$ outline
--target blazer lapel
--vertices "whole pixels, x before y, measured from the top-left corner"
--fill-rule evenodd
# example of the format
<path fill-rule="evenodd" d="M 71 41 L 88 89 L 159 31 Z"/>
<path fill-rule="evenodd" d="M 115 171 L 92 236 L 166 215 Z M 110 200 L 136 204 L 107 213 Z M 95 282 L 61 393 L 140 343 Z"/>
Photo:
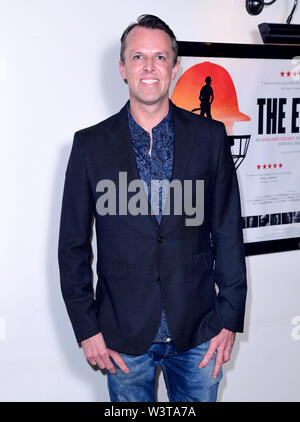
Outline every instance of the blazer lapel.
<path fill-rule="evenodd" d="M 135 155 L 130 136 L 130 134 L 127 113 L 127 103 L 120 111 L 117 115 L 114 123 L 112 127 L 112 135 L 110 144 L 112 148 L 114 157 L 117 163 L 119 171 L 127 172 L 127 180 L 128 184 L 133 180 L 137 179 L 141 180 L 138 169 L 136 163 Z M 155 216 L 150 213 L 149 216 L 154 223 L 158 225 L 158 222 Z M 147 201 L 151 207 L 148 196 Z M 144 193 L 146 197 L 147 196 L 145 191 Z"/>
<path fill-rule="evenodd" d="M 178 179 L 182 179 L 184 175 L 185 167 L 187 164 L 192 144 L 192 135 L 188 131 L 188 120 L 181 109 L 177 107 L 172 103 L 174 111 L 174 147 L 173 170 L 171 180 Z"/>
<path fill-rule="evenodd" d="M 192 135 L 188 131 L 188 120 L 185 116 L 183 111 L 172 103 L 173 108 L 174 112 L 174 149 L 173 164 L 172 175 L 170 181 L 177 179 L 183 181 L 185 170 L 187 164 L 191 149 L 192 143 Z M 160 226 L 162 227 L 166 222 L 168 215 L 163 215 Z"/>
<path fill-rule="evenodd" d="M 115 121 L 111 128 L 112 134 L 110 141 L 110 145 L 113 151 L 113 154 L 118 166 L 119 171 L 127 171 L 127 178 L 129 182 L 135 179 L 139 179 L 139 173 L 136 164 L 134 153 L 131 142 L 128 123 L 126 105 L 125 105 L 116 116 Z"/>

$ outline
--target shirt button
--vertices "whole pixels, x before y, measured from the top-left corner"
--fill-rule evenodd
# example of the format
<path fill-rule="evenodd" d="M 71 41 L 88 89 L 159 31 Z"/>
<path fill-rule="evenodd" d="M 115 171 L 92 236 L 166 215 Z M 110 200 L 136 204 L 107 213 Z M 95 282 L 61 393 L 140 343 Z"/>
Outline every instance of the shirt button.
<path fill-rule="evenodd" d="M 169 338 L 168 336 L 166 339 L 166 342 L 170 342 L 171 340 L 170 336 Z"/>
<path fill-rule="evenodd" d="M 164 240 L 163 236 L 159 236 L 158 235 L 157 240 L 159 243 L 163 243 L 164 241 Z"/>
<path fill-rule="evenodd" d="M 159 286 L 161 283 L 160 278 L 158 278 L 156 282 Z"/>

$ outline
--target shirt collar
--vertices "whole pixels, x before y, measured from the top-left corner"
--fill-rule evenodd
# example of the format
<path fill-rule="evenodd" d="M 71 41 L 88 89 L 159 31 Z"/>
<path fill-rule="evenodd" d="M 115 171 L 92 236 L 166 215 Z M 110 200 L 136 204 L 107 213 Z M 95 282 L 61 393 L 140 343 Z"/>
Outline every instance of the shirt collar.
<path fill-rule="evenodd" d="M 163 132 L 169 132 L 174 129 L 172 128 L 174 127 L 173 120 L 174 119 L 173 112 L 174 114 L 173 105 L 172 103 L 169 99 L 169 111 L 167 115 L 163 118 L 163 120 L 154 127 L 153 127 L 152 131 L 153 135 L 154 133 L 160 130 Z M 129 122 L 129 128 L 131 133 L 135 133 L 140 135 L 143 136 L 148 135 L 149 137 L 149 133 L 146 131 L 135 121 L 130 112 L 130 101 L 128 100 L 127 104 L 126 102 L 128 120 Z"/>

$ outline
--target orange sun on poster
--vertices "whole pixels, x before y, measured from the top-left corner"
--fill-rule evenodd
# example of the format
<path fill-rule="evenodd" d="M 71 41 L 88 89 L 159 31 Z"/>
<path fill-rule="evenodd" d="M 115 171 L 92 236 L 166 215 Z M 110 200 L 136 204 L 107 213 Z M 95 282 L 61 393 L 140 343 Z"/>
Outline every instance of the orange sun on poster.
<path fill-rule="evenodd" d="M 226 130 L 228 135 L 232 135 L 232 130 L 234 122 L 241 121 L 249 121 L 250 117 L 239 110 L 237 95 L 234 84 L 230 75 L 222 66 L 209 62 L 204 62 L 195 65 L 186 70 L 179 79 L 172 93 L 171 99 L 177 106 L 198 114 L 208 111 L 213 119 L 220 120 L 225 124 Z M 199 99 L 200 91 L 202 100 Z"/>

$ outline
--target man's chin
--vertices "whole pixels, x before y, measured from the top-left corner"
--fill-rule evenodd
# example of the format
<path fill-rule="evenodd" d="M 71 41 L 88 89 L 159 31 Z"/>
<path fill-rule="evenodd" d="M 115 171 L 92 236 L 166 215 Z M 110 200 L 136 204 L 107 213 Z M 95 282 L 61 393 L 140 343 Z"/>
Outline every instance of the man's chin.
<path fill-rule="evenodd" d="M 142 104 L 148 106 L 157 105 L 166 101 L 166 98 L 168 98 L 168 95 L 162 97 L 161 96 L 157 97 L 135 97 L 135 100 L 142 105 Z"/>

